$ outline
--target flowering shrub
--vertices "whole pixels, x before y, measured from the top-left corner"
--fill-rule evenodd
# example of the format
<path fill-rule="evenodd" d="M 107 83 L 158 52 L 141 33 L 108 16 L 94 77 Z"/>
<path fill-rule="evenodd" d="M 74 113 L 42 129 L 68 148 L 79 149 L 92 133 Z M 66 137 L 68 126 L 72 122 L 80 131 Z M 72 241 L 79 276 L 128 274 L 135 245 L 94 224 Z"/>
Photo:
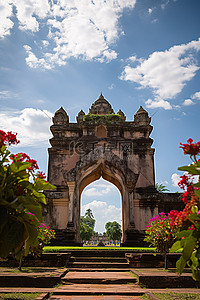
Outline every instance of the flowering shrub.
<path fill-rule="evenodd" d="M 37 162 L 24 153 L 13 154 L 8 150 L 8 146 L 18 144 L 19 142 L 16 137 L 17 134 L 10 132 L 6 133 L 0 129 L 0 257 L 6 258 L 12 251 L 17 259 L 21 258 L 22 254 L 27 255 L 29 252 L 31 247 L 37 247 L 41 242 L 41 240 L 45 240 L 42 235 L 40 224 L 42 221 L 42 216 L 41 205 L 46 203 L 45 195 L 41 192 L 46 189 L 51 189 L 55 188 L 54 186 L 44 180 L 44 173 L 40 172 L 35 172 L 38 168 Z"/>
<path fill-rule="evenodd" d="M 146 236 L 144 240 L 145 241 L 147 242 L 152 246 L 156 248 L 156 251 L 164 254 L 165 264 L 165 268 L 167 267 L 166 264 L 166 253 L 170 251 L 169 250 L 173 243 L 175 239 L 175 232 L 174 228 L 171 228 L 170 223 L 170 217 L 166 216 L 164 212 L 161 212 L 155 217 L 149 220 L 146 232 Z"/>
<path fill-rule="evenodd" d="M 180 180 L 179 185 L 184 191 L 182 199 L 185 204 L 185 208 L 180 212 L 173 210 L 170 212 L 169 216 L 171 220 L 170 223 L 171 228 L 178 228 L 179 232 L 177 235 L 177 241 L 173 245 L 170 251 L 173 252 L 182 249 L 182 254 L 181 258 L 177 261 L 177 265 L 176 265 L 178 273 L 181 274 L 183 271 L 186 264 L 191 267 L 194 279 L 200 280 L 200 247 L 199 249 L 200 234 L 200 180 L 195 185 L 193 182 L 193 175 L 197 175 L 200 176 L 200 160 L 197 160 L 197 156 L 200 155 L 200 142 L 194 144 L 192 139 L 188 139 L 187 144 L 181 144 L 180 148 L 182 148 L 185 154 L 189 155 L 193 162 L 192 164 L 178 168 L 180 170 L 188 172 L 188 175 L 183 175 Z"/>
<path fill-rule="evenodd" d="M 55 238 L 55 231 L 51 229 L 50 228 L 50 227 L 43 224 L 44 223 L 39 223 L 38 226 L 38 243 L 37 247 L 32 247 L 30 248 L 30 252 L 32 255 L 37 257 L 41 255 L 44 247 L 44 245 L 46 245 L 50 243 L 51 239 Z"/>

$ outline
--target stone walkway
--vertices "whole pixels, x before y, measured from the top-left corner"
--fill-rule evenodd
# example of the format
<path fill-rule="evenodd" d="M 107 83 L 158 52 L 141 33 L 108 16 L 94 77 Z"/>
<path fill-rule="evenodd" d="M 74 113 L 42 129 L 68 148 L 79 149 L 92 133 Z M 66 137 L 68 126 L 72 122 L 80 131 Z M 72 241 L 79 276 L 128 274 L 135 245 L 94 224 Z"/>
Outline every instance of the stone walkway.
<path fill-rule="evenodd" d="M 154 300 L 159 299 L 152 295 L 153 292 L 162 293 L 166 292 L 193 293 L 200 295 L 200 289 L 194 288 L 168 288 L 167 290 L 163 288 L 141 288 L 136 281 L 138 280 L 133 273 L 128 270 L 120 271 L 97 270 L 93 271 L 84 270 L 84 272 L 78 271 L 69 272 L 62 277 L 63 284 L 55 288 L 51 288 L 7 287 L 0 287 L 0 292 L 8 293 L 9 292 L 36 292 L 41 293 L 37 300 L 43 300 L 47 294 L 54 293 L 47 299 L 54 300 L 105 300 L 121 300 L 125 299 L 136 300 L 142 300 L 141 296 L 146 293 L 150 294 Z M 178 275 L 159 269 L 136 269 L 132 270 L 135 274 L 141 274 L 144 276 L 152 276 L 152 281 L 154 276 L 156 281 L 162 281 L 162 278 L 167 276 L 167 278 Z M 187 273 L 182 275 L 184 276 L 189 274 Z"/>

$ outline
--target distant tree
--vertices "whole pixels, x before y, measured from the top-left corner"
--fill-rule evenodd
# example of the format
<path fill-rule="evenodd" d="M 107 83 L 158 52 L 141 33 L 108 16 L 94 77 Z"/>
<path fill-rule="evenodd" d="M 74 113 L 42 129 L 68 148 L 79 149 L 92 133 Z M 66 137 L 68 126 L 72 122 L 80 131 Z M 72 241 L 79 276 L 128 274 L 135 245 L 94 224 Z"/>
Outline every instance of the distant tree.
<path fill-rule="evenodd" d="M 107 222 L 105 226 L 106 230 L 106 233 L 109 239 L 114 241 L 116 240 L 120 240 L 122 235 L 121 226 L 118 222 L 114 221 L 112 222 Z"/>
<path fill-rule="evenodd" d="M 93 231 L 94 229 L 96 220 L 95 222 L 95 220 L 91 209 L 87 209 L 84 216 L 81 216 L 81 224 L 83 223 L 87 225 L 92 228 Z"/>
<path fill-rule="evenodd" d="M 81 223 L 80 230 L 80 234 L 82 242 L 83 241 L 88 241 L 90 240 L 94 233 L 93 229 L 91 227 L 84 223 Z"/>
<path fill-rule="evenodd" d="M 80 223 L 80 232 L 81 240 L 84 241 L 89 241 L 94 233 L 95 222 L 96 222 L 95 220 L 91 209 L 87 209 L 84 216 L 81 216 Z"/>
<path fill-rule="evenodd" d="M 157 191 L 162 193 L 166 191 L 169 191 L 166 186 L 162 184 L 156 183 L 155 187 L 157 190 Z"/>

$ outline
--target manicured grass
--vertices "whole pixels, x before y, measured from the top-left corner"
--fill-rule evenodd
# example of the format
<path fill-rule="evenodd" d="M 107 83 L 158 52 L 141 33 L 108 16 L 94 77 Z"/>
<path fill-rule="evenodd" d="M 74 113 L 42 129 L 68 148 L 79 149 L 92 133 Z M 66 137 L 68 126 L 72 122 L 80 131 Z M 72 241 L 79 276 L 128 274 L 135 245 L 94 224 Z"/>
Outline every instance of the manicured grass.
<path fill-rule="evenodd" d="M 0 293 L 0 300 L 12 300 L 16 299 L 25 300 L 34 300 L 41 295 L 39 294 L 41 293 Z"/>
<path fill-rule="evenodd" d="M 156 296 L 161 300 L 181 300 L 179 299 L 184 300 L 198 300 L 200 299 L 200 295 L 199 294 L 189 293 L 178 293 L 170 292 L 168 293 L 152 293 Z"/>
<path fill-rule="evenodd" d="M 113 251 L 118 250 L 118 251 L 122 250 L 130 251 L 147 253 L 156 253 L 155 248 L 143 247 L 105 247 L 101 247 L 91 246 L 81 247 L 55 246 L 47 246 L 43 248 L 43 253 L 55 253 L 64 250 L 64 251 L 77 250 L 111 250 Z"/>

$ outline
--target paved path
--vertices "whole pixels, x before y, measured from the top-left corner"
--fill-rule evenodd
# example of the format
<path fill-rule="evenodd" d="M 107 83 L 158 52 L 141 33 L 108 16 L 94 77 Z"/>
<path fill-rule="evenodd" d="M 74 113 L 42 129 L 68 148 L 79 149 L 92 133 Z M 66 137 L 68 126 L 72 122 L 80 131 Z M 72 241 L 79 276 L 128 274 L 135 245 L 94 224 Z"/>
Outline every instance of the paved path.
<path fill-rule="evenodd" d="M 53 295 L 49 298 L 50 300 L 57 299 L 76 300 L 80 299 L 103 300 L 121 300 L 126 299 L 141 300 L 140 296 L 144 293 L 142 289 L 137 285 L 137 281 L 133 274 L 127 270 L 123 272 L 118 271 L 118 272 L 103 271 L 103 272 L 94 271 L 90 272 L 86 271 L 82 272 L 76 271 L 67 273 L 63 278 L 63 285 L 57 288 Z"/>
<path fill-rule="evenodd" d="M 133 274 L 127 270 L 122 272 L 121 270 L 113 272 L 107 270 L 93 271 L 84 270 L 84 272 L 77 271 L 69 272 L 63 276 L 63 285 L 55 288 L 49 288 L 9 287 L 5 288 L 0 286 L 0 292 L 35 292 L 43 294 L 43 296 L 47 293 L 54 293 L 49 299 L 52 300 L 100 300 L 121 300 L 125 299 L 136 300 L 141 300 L 141 295 L 145 293 L 151 293 L 155 292 L 160 293 L 164 293 L 167 289 L 141 288 L 137 283 L 137 281 Z M 160 269 L 134 269 L 133 272 L 149 276 L 161 275 L 161 277 L 166 275 L 170 277 L 170 272 L 166 272 Z M 190 288 L 168 288 L 167 292 L 186 293 L 195 293 L 200 295 L 200 289 Z M 42 300 L 42 296 L 37 299 Z M 172 271 L 173 277 L 175 275 Z"/>
<path fill-rule="evenodd" d="M 83 300 L 115 300 L 124 300 L 122 299 L 131 300 L 142 300 L 142 299 L 136 296 L 116 296 L 110 295 L 112 296 L 107 295 L 107 296 L 75 296 L 58 296 L 54 295 L 49 298 L 51 300 Z"/>

